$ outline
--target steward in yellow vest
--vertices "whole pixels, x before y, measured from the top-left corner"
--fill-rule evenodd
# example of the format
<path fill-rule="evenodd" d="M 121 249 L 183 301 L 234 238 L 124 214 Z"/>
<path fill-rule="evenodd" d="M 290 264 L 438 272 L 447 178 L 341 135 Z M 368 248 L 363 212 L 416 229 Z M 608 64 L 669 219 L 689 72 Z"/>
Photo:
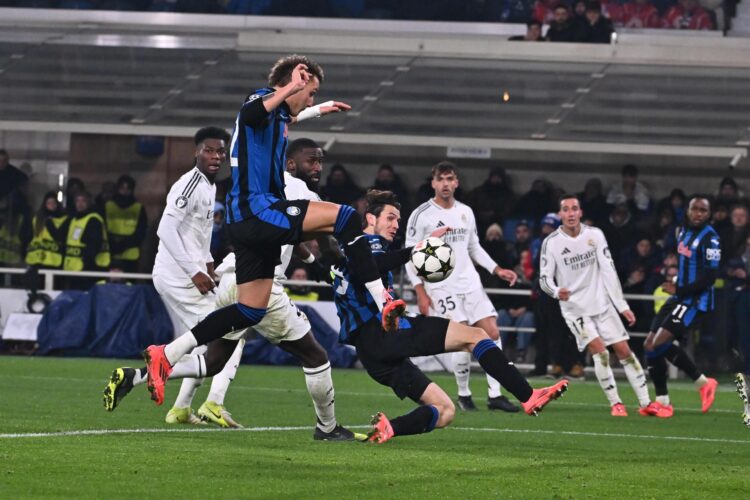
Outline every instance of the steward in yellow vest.
<path fill-rule="evenodd" d="M 284 289 L 291 300 L 299 302 L 308 301 L 319 301 L 319 293 L 312 291 L 311 287 L 307 285 L 290 285 Z M 307 271 L 305 267 L 301 265 L 298 265 L 293 268 L 289 277 L 290 280 L 299 280 L 301 281 L 309 279 Z"/>
<path fill-rule="evenodd" d="M 27 248 L 26 259 L 26 265 L 42 268 L 55 269 L 62 268 L 64 253 L 64 246 L 67 235 L 67 227 L 68 217 L 65 213 L 54 192 L 47 192 L 41 206 L 34 218 L 32 224 L 33 231 L 31 240 Z"/>
<path fill-rule="evenodd" d="M 63 270 L 74 271 L 104 271 L 109 269 L 110 263 L 110 254 L 104 222 L 101 216 L 91 208 L 91 196 L 87 193 L 83 193 L 76 196 L 75 200 L 76 214 L 69 220 L 63 266 Z"/>
<path fill-rule="evenodd" d="M 106 229 L 114 266 L 128 272 L 137 272 L 140 255 L 140 248 L 146 236 L 147 222 L 146 212 L 142 204 L 136 201 L 133 195 L 135 187 L 135 181 L 131 176 L 123 175 L 118 180 L 115 194 L 112 200 L 106 202 L 104 206 L 104 216 L 106 223 Z"/>

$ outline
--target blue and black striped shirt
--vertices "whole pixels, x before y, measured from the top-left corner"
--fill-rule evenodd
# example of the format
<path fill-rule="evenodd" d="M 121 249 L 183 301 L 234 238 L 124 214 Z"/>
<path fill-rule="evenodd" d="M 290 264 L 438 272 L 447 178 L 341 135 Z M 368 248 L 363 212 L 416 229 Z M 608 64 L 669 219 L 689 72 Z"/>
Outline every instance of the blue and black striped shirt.
<path fill-rule="evenodd" d="M 340 321 L 340 331 L 339 338 L 341 342 L 348 342 L 352 334 L 374 318 L 380 321 L 381 317 L 378 306 L 366 288 L 364 283 L 352 274 L 346 265 L 333 269 L 334 279 L 333 285 L 334 291 L 334 301 Z M 384 256 L 388 251 L 388 242 L 383 238 L 377 235 L 365 234 L 370 246 L 373 257 Z M 385 288 L 390 290 L 393 285 L 393 273 L 389 270 L 381 273 Z M 411 325 L 403 318 L 399 318 L 399 328 L 407 328 Z"/>
<path fill-rule="evenodd" d="M 232 137 L 230 157 L 232 178 L 232 186 L 227 195 L 227 223 L 238 222 L 258 215 L 276 201 L 285 199 L 283 175 L 285 168 L 285 155 L 287 144 L 288 124 L 291 120 L 288 106 L 284 103 L 268 113 L 263 106 L 263 97 L 274 92 L 273 88 L 264 88 L 256 91 L 248 97 L 237 116 Z"/>
<path fill-rule="evenodd" d="M 698 228 L 683 228 L 678 237 L 679 270 L 677 284 L 677 294 L 669 298 L 669 303 L 680 303 L 697 309 L 701 311 L 708 312 L 714 310 L 714 291 L 713 282 L 718 271 L 721 258 L 721 250 L 719 236 L 712 226 L 708 225 Z"/>

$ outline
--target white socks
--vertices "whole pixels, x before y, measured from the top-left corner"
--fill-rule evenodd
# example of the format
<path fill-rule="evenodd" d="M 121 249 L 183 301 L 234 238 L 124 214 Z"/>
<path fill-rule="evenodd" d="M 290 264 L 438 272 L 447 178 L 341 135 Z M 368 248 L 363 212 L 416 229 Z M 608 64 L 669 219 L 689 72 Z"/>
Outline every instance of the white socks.
<path fill-rule="evenodd" d="M 226 393 L 231 382 L 235 376 L 240 363 L 245 343 L 245 339 L 240 339 L 234 351 L 222 370 L 213 377 L 209 393 L 207 400 L 217 404 L 223 406 Z"/>
<path fill-rule="evenodd" d="M 662 405 L 667 406 L 668 406 L 672 403 L 670 403 L 670 399 L 668 395 L 664 395 L 660 396 L 656 396 L 655 400 Z"/>
<path fill-rule="evenodd" d="M 205 357 L 201 354 L 190 354 L 184 356 L 173 366 L 173 370 L 169 378 L 171 379 L 180 378 L 201 378 L 205 377 L 206 371 Z M 205 349 L 205 345 L 200 347 Z"/>
<path fill-rule="evenodd" d="M 332 432 L 336 425 L 334 401 L 334 389 L 331 374 L 331 367 L 330 362 L 326 362 L 325 364 L 314 368 L 303 368 L 306 384 L 313 401 L 318 422 L 318 427 L 325 432 Z"/>
<path fill-rule="evenodd" d="M 501 390 L 501 386 L 499 382 L 488 374 L 486 375 L 488 386 L 488 399 L 499 397 L 502 395 Z M 495 342 L 498 348 L 502 350 L 502 342 L 499 338 Z"/>
<path fill-rule="evenodd" d="M 453 352 L 453 367 L 458 389 L 458 396 L 471 396 L 472 394 L 469 386 L 471 353 L 462 351 Z"/>
<path fill-rule="evenodd" d="M 198 346 L 198 343 L 191 331 L 188 331 L 165 346 L 165 355 L 170 365 L 174 366 L 178 360 L 188 353 L 193 349 Z"/>
<path fill-rule="evenodd" d="M 707 377 L 706 376 L 702 374 L 699 378 L 694 381 L 694 382 L 696 389 L 699 389 L 703 387 L 708 381 Z"/>
<path fill-rule="evenodd" d="M 617 389 L 616 383 L 609 361 L 609 352 L 606 350 L 600 353 L 593 354 L 595 373 L 600 385 L 606 396 L 611 406 L 621 402 Z"/>
<path fill-rule="evenodd" d="M 176 408 L 185 408 L 190 407 L 195 393 L 202 383 L 206 372 L 205 359 L 204 355 L 207 349 L 206 345 L 195 348 L 190 356 L 185 356 L 173 367 L 172 377 L 177 378 L 188 375 L 182 382 L 178 395 L 173 405 Z"/>
<path fill-rule="evenodd" d="M 620 360 L 628 380 L 636 395 L 640 406 L 645 408 L 650 403 L 650 399 L 648 389 L 645 373 L 638 359 L 632 354 L 628 357 Z"/>

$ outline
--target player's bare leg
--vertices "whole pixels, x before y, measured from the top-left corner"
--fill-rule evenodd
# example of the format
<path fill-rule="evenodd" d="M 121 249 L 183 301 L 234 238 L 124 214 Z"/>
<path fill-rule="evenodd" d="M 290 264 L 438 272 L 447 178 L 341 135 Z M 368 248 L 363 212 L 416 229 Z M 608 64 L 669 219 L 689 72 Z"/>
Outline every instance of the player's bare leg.
<path fill-rule="evenodd" d="M 525 412 L 530 415 L 536 415 L 547 403 L 559 397 L 567 390 L 568 381 L 564 379 L 552 386 L 540 389 L 532 389 L 526 380 L 504 354 L 482 329 L 451 321 L 448 327 L 445 340 L 445 352 L 450 352 L 463 350 L 471 352 L 485 371 L 496 379 L 512 393 L 523 405 Z"/>

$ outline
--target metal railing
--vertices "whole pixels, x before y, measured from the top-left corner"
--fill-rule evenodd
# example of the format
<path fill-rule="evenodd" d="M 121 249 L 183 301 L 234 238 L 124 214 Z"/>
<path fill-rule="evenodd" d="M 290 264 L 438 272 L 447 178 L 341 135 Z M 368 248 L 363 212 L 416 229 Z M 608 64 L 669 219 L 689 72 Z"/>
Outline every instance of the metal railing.
<path fill-rule="evenodd" d="M 128 280 L 152 281 L 152 273 L 130 273 L 115 271 L 105 271 L 101 272 L 89 271 L 68 271 L 52 269 L 38 269 L 37 271 L 44 279 L 43 291 L 54 291 L 54 277 L 77 277 L 100 278 L 115 282 L 130 281 Z M 488 295 L 531 296 L 533 290 L 525 289 L 485 288 Z M 280 280 L 283 285 L 309 286 L 319 288 L 329 288 L 328 284 L 323 282 L 308 280 Z M 11 275 L 27 275 L 30 269 L 18 268 L 6 268 L 0 267 L 0 274 Z M 640 301 L 654 301 L 654 296 L 646 294 L 624 294 L 625 299 Z M 537 328 L 523 327 L 503 327 L 503 330 L 508 332 L 535 333 Z M 402 283 L 399 287 L 401 296 L 406 291 L 414 292 L 413 287 Z M 628 332 L 633 337 L 645 338 L 649 332 Z"/>

